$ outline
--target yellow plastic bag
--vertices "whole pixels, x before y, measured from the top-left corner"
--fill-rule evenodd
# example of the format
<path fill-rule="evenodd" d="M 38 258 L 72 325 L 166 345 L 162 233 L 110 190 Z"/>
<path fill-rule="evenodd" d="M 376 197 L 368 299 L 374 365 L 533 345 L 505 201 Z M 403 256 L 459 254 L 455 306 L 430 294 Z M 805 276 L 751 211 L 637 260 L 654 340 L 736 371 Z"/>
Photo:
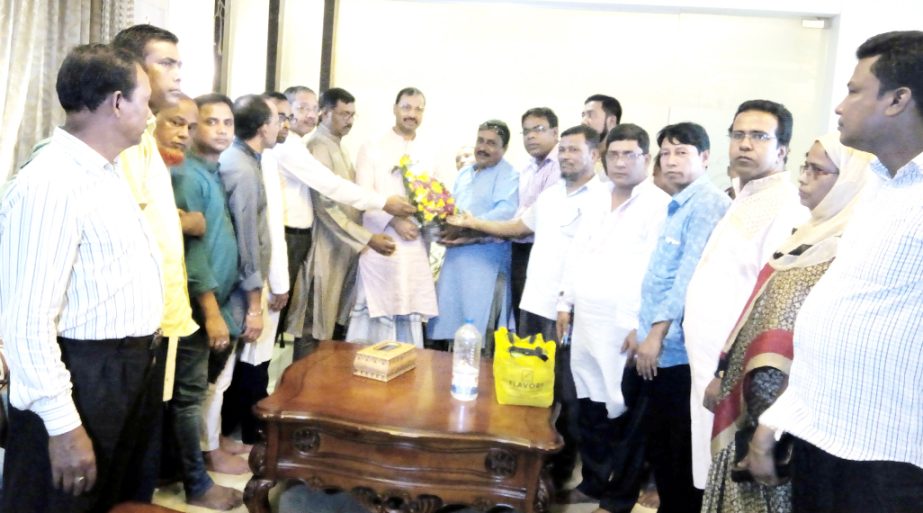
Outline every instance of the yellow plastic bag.
<path fill-rule="evenodd" d="M 512 343 L 506 327 L 495 331 L 495 350 L 493 366 L 496 396 L 500 404 L 547 407 L 552 404 L 554 397 L 555 359 L 556 343 L 552 341 L 545 342 L 541 334 L 521 339 L 514 334 Z"/>

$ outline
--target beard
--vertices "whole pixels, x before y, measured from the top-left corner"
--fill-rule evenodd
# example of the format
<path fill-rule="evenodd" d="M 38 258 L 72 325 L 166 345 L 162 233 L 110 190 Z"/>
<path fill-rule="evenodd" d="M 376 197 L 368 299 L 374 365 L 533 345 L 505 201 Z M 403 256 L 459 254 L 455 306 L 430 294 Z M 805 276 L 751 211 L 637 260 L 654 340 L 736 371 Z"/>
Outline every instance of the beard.
<path fill-rule="evenodd" d="M 185 158 L 185 155 L 183 151 L 175 148 L 166 147 L 162 146 L 158 146 L 159 151 L 167 167 L 174 167 L 182 164 Z"/>

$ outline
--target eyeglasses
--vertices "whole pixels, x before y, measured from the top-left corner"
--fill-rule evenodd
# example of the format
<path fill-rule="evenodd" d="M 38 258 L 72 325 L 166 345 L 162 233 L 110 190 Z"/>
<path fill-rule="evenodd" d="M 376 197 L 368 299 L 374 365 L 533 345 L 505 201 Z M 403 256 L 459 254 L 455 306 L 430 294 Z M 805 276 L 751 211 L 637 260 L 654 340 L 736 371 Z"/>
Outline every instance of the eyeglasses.
<path fill-rule="evenodd" d="M 630 163 L 635 162 L 644 157 L 647 154 L 643 153 L 629 151 L 621 152 L 610 151 L 606 153 L 606 159 L 614 162 L 618 162 L 623 159 L 626 163 Z"/>
<path fill-rule="evenodd" d="M 551 129 L 543 125 L 536 125 L 536 126 L 529 128 L 524 127 L 521 133 L 523 136 L 527 136 L 531 133 L 542 134 Z"/>
<path fill-rule="evenodd" d="M 411 105 L 407 104 L 402 104 L 398 106 L 399 110 L 406 113 L 413 112 L 420 114 L 424 112 L 424 107 L 415 107 Z"/>
<path fill-rule="evenodd" d="M 833 171 L 821 168 L 813 164 L 806 162 L 800 166 L 800 174 L 804 174 L 814 179 L 818 177 L 818 175 L 837 175 L 840 173 L 837 171 Z"/>
<path fill-rule="evenodd" d="M 294 114 L 286 115 L 282 113 L 278 114 L 280 122 L 284 123 L 285 122 L 290 122 L 290 123 L 295 121 L 295 117 Z"/>
<path fill-rule="evenodd" d="M 758 143 L 764 143 L 776 138 L 774 135 L 765 132 L 757 131 L 730 131 L 727 136 L 734 141 L 741 142 L 745 139 L 749 138 L 751 142 Z"/>

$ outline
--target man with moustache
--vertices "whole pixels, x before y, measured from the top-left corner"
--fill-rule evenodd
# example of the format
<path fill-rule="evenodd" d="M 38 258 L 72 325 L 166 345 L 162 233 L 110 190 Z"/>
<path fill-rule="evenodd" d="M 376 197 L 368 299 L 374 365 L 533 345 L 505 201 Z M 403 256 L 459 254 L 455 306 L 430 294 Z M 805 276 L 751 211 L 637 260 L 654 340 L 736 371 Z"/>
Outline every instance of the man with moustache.
<path fill-rule="evenodd" d="M 690 406 L 692 421 L 693 476 L 696 488 L 704 490 L 711 459 L 711 445 L 713 416 L 704 403 L 706 387 L 712 382 L 720 354 L 752 291 L 758 274 L 773 253 L 808 216 L 808 211 L 800 202 L 796 185 L 792 183 L 785 169 L 793 125 L 792 115 L 782 104 L 766 100 L 749 100 L 740 105 L 729 129 L 729 159 L 739 178 L 741 188 L 725 215 L 715 227 L 688 286 L 683 326 L 692 379 Z M 720 386 L 716 379 L 712 387 Z"/>
<path fill-rule="evenodd" d="M 161 402 L 162 390 L 152 372 L 161 337 L 156 332 L 164 313 L 160 258 L 156 240 L 119 167 L 118 154 L 140 142 L 147 126 L 151 89 L 147 75 L 132 56 L 104 44 L 80 45 L 69 52 L 57 74 L 56 89 L 66 117 L 63 127 L 56 128 L 49 142 L 17 175 L 0 202 L 0 331 L 10 368 L 10 422 L 4 462 L 2 511 L 9 512 L 74 512 L 107 511 L 117 503 L 135 498 L 150 439 L 146 434 L 153 420 L 144 405 Z"/>
<path fill-rule="evenodd" d="M 231 145 L 234 129 L 231 99 L 218 93 L 196 97 L 198 125 L 192 136 L 192 144 L 181 164 L 171 169 L 176 205 L 192 214 L 202 215 L 205 220 L 205 232 L 202 236 L 186 240 L 186 265 L 194 319 L 202 328 L 191 336 L 181 338 L 177 353 L 173 399 L 169 402 L 170 416 L 181 462 L 186 502 L 191 505 L 221 510 L 231 509 L 243 503 L 240 491 L 216 484 L 207 473 L 199 439 L 202 428 L 202 406 L 208 387 L 208 362 L 211 349 L 223 350 L 240 335 L 240 325 L 234 321 L 229 303 L 231 294 L 237 284 L 239 258 L 236 238 L 228 207 L 225 190 L 218 172 L 219 155 Z"/>
<path fill-rule="evenodd" d="M 558 119 L 554 112 L 546 107 L 537 107 L 527 110 L 523 115 L 521 121 L 523 141 L 526 150 L 530 157 L 528 164 L 520 171 L 518 217 L 534 204 L 540 193 L 561 179 L 561 171 L 558 165 L 556 146 L 558 141 Z M 526 280 L 526 273 L 533 243 L 532 234 L 512 241 L 511 276 L 512 306 L 517 326 L 521 325 L 520 303 Z"/>
<path fill-rule="evenodd" d="M 150 80 L 152 92 L 149 106 L 152 113 L 140 144 L 127 149 L 119 156 L 119 162 L 135 198 L 152 228 L 163 258 L 164 302 L 164 317 L 160 327 L 168 342 L 161 347 L 162 353 L 155 368 L 156 381 L 166 392 L 162 397 L 168 401 L 172 390 L 172 364 L 178 339 L 193 334 L 198 327 L 192 318 L 187 288 L 182 229 L 170 181 L 170 173 L 159 153 L 153 131 L 156 124 L 156 115 L 162 110 L 177 104 L 182 94 L 180 87 L 180 73 L 181 61 L 177 45 L 178 38 L 167 30 L 147 24 L 128 27 L 116 34 L 111 43 L 114 47 L 133 54 L 141 63 Z M 137 499 L 146 502 L 151 501 L 159 472 L 161 430 L 163 405 L 160 401 L 146 405 L 155 421 L 149 432 L 153 440 L 147 466 L 139 478 L 140 486 Z"/>
<path fill-rule="evenodd" d="M 384 233 L 372 233 L 361 225 L 361 213 L 356 209 L 343 205 L 337 205 L 333 200 L 323 196 L 317 190 L 311 190 L 315 220 L 308 276 L 309 288 L 308 310 L 313 310 L 310 335 L 315 340 L 342 339 L 346 336 L 343 329 L 355 297 L 356 268 L 359 253 L 367 247 L 385 256 L 391 255 L 395 249 L 395 241 Z M 321 123 L 309 139 L 308 148 L 317 160 L 342 178 L 355 181 L 355 170 L 351 160 L 342 147 L 342 138 L 350 132 L 355 114 L 355 98 L 346 90 L 332 87 L 321 95 Z M 304 337 L 308 337 L 308 326 L 304 327 Z"/>
<path fill-rule="evenodd" d="M 587 209 L 566 263 L 558 306 L 558 332 L 563 333 L 573 324 L 571 364 L 577 397 L 582 480 L 576 488 L 560 495 L 561 502 L 599 502 L 597 513 L 629 513 L 637 502 L 643 473 L 643 432 L 638 425 L 645 408 L 623 385 L 623 369 L 632 364 L 625 341 L 628 334 L 637 327 L 642 279 L 662 228 L 670 197 L 648 178 L 650 140 L 646 131 L 634 124 L 622 124 L 612 129 L 606 139 L 607 151 L 603 158 L 610 182 L 600 185 L 609 193 L 592 209 Z M 624 379 L 632 383 L 634 370 L 629 368 Z"/>
<path fill-rule="evenodd" d="M 362 216 L 363 226 L 371 232 L 381 232 L 393 237 L 397 248 L 394 254 L 388 256 L 366 251 L 359 256 L 356 300 L 351 312 L 347 340 L 373 343 L 385 340 L 394 340 L 411 343 L 423 348 L 423 322 L 438 314 L 432 274 L 423 271 L 428 268 L 428 239 L 421 235 L 419 223 L 415 219 L 396 217 L 380 210 L 368 210 Z M 421 91 L 411 86 L 398 91 L 393 108 L 395 125 L 383 134 L 363 144 L 359 151 L 356 162 L 356 180 L 359 185 L 382 194 L 406 195 L 403 176 L 396 167 L 405 155 L 409 158 L 411 171 L 417 173 L 432 173 L 435 161 L 429 153 L 425 141 L 421 141 L 417 134 L 425 109 L 425 97 Z"/>
<path fill-rule="evenodd" d="M 747 456 L 750 471 L 759 483 L 771 485 L 777 481 L 773 459 L 777 431 L 793 435 L 792 474 L 793 511 L 799 513 L 918 512 L 923 501 L 923 335 L 920 305 L 923 298 L 923 88 L 923 31 L 880 33 L 861 44 L 856 53 L 858 60 L 845 97 L 837 107 L 841 143 L 873 154 L 872 181 L 855 210 L 837 248 L 836 258 L 805 300 L 794 326 L 794 355 L 787 388 L 761 416 Z"/>
<path fill-rule="evenodd" d="M 170 168 L 180 165 L 183 161 L 197 123 L 197 115 L 198 109 L 192 99 L 183 94 L 177 105 L 161 110 L 156 117 L 156 124 L 153 134 L 156 140 L 160 154 L 166 165 Z M 183 235 L 188 236 L 202 236 L 205 231 L 205 219 L 200 213 L 191 213 L 178 209 Z"/>
<path fill-rule="evenodd" d="M 597 134 L 589 127 L 579 125 L 564 131 L 555 151 L 555 159 L 560 164 L 553 167 L 563 180 L 559 178 L 542 192 L 522 214 L 509 221 L 494 221 L 472 217 L 467 212 L 450 219 L 450 223 L 499 237 L 512 238 L 534 235 L 535 253 L 529 260 L 521 306 L 520 322 L 517 326 L 520 336 L 542 334 L 546 340 L 561 340 L 561 330 L 556 329 L 556 305 L 561 289 L 561 282 L 565 269 L 566 256 L 578 229 L 587 218 L 594 218 L 589 213 L 600 209 L 610 196 L 606 186 L 598 180 L 593 180 Z M 555 396 L 562 408 L 556 424 L 565 441 L 565 448 L 552 458 L 551 475 L 556 489 L 562 489 L 569 480 L 575 466 L 577 453 L 576 404 L 577 399 L 571 376 L 569 346 L 562 345 L 556 354 Z M 523 126 L 536 127 L 528 120 L 523 122 Z M 521 184 L 518 197 L 522 198 Z"/>
<path fill-rule="evenodd" d="M 282 311 L 279 322 L 281 329 L 295 336 L 293 359 L 297 360 L 306 355 L 314 343 L 313 337 L 303 338 L 303 326 L 306 315 L 310 286 L 307 264 L 312 242 L 312 229 L 315 219 L 311 190 L 315 190 L 334 201 L 357 210 L 381 209 L 391 215 L 404 216 L 411 214 L 414 210 L 403 194 L 386 197 L 359 186 L 350 180 L 336 174 L 317 160 L 304 144 L 315 127 L 317 118 L 317 101 L 315 93 L 305 86 L 292 86 L 284 91 L 292 109 L 292 117 L 288 136 L 271 150 L 278 165 L 284 202 L 284 225 L 289 277 L 290 302 Z"/>
<path fill-rule="evenodd" d="M 446 347 L 457 329 L 469 318 L 484 336 L 485 344 L 484 354 L 493 357 L 493 333 L 499 327 L 509 325 L 510 301 L 509 283 L 510 243 L 506 241 L 455 238 L 441 241 L 446 246 L 445 259 L 437 283 L 437 297 L 439 308 L 439 316 L 431 320 L 427 327 L 429 337 L 436 347 Z M 469 212 L 476 217 L 491 221 L 510 220 L 515 214 L 518 204 L 518 174 L 503 157 L 510 139 L 510 130 L 503 121 L 489 120 L 479 125 L 475 147 L 475 164 L 465 168 L 460 172 L 454 185 L 453 192 L 458 210 Z"/>

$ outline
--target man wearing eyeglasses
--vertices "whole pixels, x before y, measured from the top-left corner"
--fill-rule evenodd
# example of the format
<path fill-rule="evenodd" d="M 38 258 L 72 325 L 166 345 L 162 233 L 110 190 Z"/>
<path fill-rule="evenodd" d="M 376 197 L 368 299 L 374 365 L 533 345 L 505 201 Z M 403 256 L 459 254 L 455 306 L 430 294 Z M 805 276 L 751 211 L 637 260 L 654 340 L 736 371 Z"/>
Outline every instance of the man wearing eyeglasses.
<path fill-rule="evenodd" d="M 643 431 L 638 427 L 644 408 L 622 393 L 623 370 L 632 354 L 625 338 L 637 327 L 641 293 L 641 282 L 664 222 L 670 197 L 648 178 L 650 140 L 646 131 L 635 124 L 621 124 L 611 130 L 606 139 L 607 151 L 603 157 L 610 182 L 590 181 L 601 186 L 605 193 L 601 201 L 587 209 L 564 268 L 560 297 L 557 303 L 559 333 L 564 334 L 572 324 L 571 365 L 578 406 L 582 482 L 576 488 L 558 496 L 561 503 L 599 502 L 597 513 L 629 513 L 637 500 L 643 475 Z"/>
<path fill-rule="evenodd" d="M 380 209 L 370 209 L 363 214 L 362 225 L 373 233 L 385 233 L 394 239 L 397 249 L 391 256 L 365 250 L 359 257 L 355 305 L 351 311 L 347 340 L 369 343 L 392 340 L 411 343 L 423 348 L 423 322 L 438 314 L 433 278 L 428 269 L 428 241 L 421 232 L 419 223 L 414 219 L 394 216 Z M 404 155 L 410 158 L 410 171 L 416 174 L 436 175 L 436 162 L 425 142 L 418 137 L 417 130 L 422 122 L 426 101 L 422 92 L 414 87 L 407 87 L 398 92 L 393 107 L 394 125 L 383 134 L 364 143 L 358 153 L 356 163 L 356 180 L 359 185 L 380 194 L 401 195 L 406 194 L 399 163 Z"/>
<path fill-rule="evenodd" d="M 358 254 L 367 248 L 386 256 L 393 254 L 396 248 L 393 238 L 385 233 L 374 233 L 362 226 L 360 210 L 338 203 L 313 189 L 311 194 L 315 218 L 311 253 L 308 264 L 307 282 L 309 288 L 307 310 L 312 311 L 311 322 L 305 319 L 304 336 L 317 340 L 344 339 L 348 315 L 353 303 Z M 342 146 L 342 140 L 351 130 L 356 114 L 355 97 L 343 88 L 331 88 L 323 93 L 320 98 L 321 122 L 308 141 L 308 147 L 315 159 L 345 180 L 355 181 L 356 173 L 351 159 Z"/>
<path fill-rule="evenodd" d="M 534 204 L 540 193 L 560 180 L 561 174 L 557 156 L 558 130 L 558 118 L 552 110 L 546 107 L 537 107 L 528 110 L 524 113 L 521 120 L 523 141 L 526 150 L 530 157 L 527 165 L 520 171 L 519 186 L 519 207 L 517 213 L 518 218 Z M 533 235 L 529 235 L 512 241 L 511 283 L 513 312 L 518 326 L 521 324 L 520 303 L 526 279 L 526 272 L 533 243 Z"/>
<path fill-rule="evenodd" d="M 692 277 L 687 291 L 684 327 L 692 380 L 690 406 L 692 425 L 693 475 L 696 488 L 704 489 L 711 460 L 711 438 L 713 415 L 703 404 L 707 387 L 713 378 L 720 353 L 752 290 L 759 272 L 777 248 L 808 215 L 808 211 L 800 203 L 797 188 L 785 171 L 793 122 L 791 113 L 781 104 L 766 100 L 749 100 L 740 105 L 729 129 L 729 160 L 740 181 L 740 190 L 727 212 L 715 228 Z"/>

